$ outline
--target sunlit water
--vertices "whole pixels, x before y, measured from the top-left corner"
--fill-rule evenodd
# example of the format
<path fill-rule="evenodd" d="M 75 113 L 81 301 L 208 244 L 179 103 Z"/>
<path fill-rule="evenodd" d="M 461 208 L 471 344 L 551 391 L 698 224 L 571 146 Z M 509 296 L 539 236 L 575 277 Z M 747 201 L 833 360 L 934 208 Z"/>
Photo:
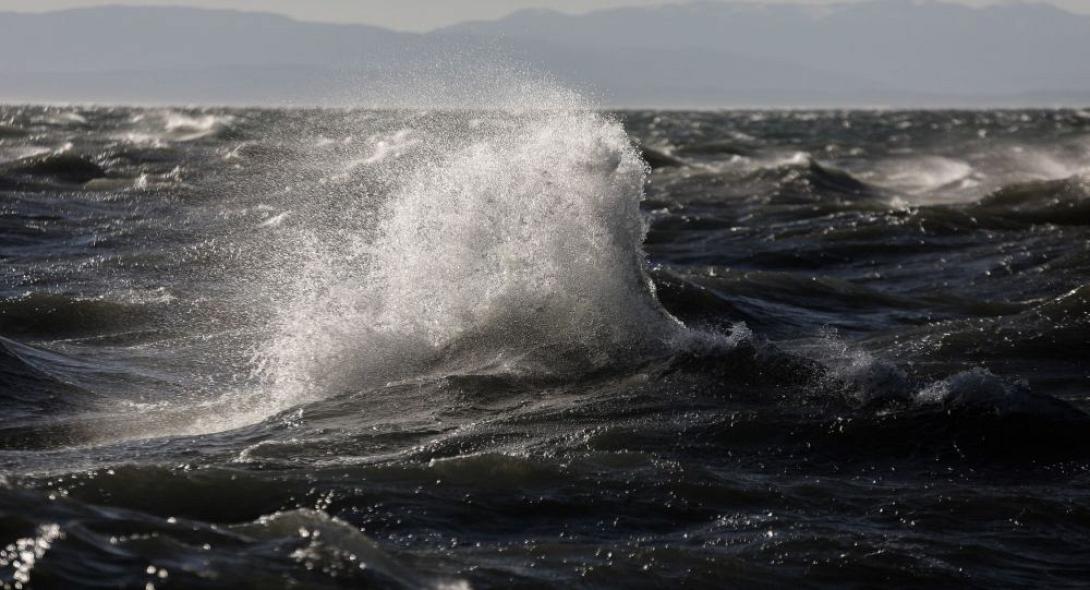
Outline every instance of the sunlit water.
<path fill-rule="evenodd" d="M 1077 111 L 931 112 L 595 112 L 571 95 L 535 95 L 477 111 L 362 111 L 1 108 L 0 113 L 0 412 L 0 580 L 11 587 L 463 587 L 819 586 L 1078 586 L 1090 577 L 1090 422 L 1085 413 L 1090 375 L 1090 116 Z"/>

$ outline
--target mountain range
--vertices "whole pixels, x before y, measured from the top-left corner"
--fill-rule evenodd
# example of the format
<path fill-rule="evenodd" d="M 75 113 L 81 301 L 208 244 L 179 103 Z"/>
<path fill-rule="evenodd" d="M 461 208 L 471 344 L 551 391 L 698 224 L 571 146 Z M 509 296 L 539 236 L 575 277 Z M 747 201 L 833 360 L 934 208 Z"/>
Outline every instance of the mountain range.
<path fill-rule="evenodd" d="M 468 22 L 425 33 L 399 32 L 371 26 L 303 22 L 272 14 L 173 7 L 110 6 L 36 14 L 0 13 L 0 101 L 406 106 L 413 103 L 470 104 L 486 89 L 459 89 L 465 72 L 491 60 L 543 73 L 598 96 L 602 104 L 621 107 L 842 106 L 995 106 L 1090 104 L 1090 18 L 1043 4 L 1016 3 L 979 8 L 931 0 L 878 0 L 871 2 L 820 6 L 735 2 L 699 2 L 610 9 L 575 15 L 546 10 L 524 10 L 495 21 Z M 420 93 L 420 86 L 442 89 Z"/>

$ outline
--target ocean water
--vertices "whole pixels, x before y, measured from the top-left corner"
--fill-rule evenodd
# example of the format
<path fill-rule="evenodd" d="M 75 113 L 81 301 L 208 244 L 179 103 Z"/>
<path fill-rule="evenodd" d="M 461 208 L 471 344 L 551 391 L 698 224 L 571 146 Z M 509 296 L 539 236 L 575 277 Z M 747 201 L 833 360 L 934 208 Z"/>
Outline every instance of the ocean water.
<path fill-rule="evenodd" d="M 382 588 L 895 587 L 1081 587 L 1090 579 L 1090 113 L 1085 111 L 601 112 L 560 101 L 543 107 L 434 111 L 0 107 L 0 586 L 7 588 Z"/>

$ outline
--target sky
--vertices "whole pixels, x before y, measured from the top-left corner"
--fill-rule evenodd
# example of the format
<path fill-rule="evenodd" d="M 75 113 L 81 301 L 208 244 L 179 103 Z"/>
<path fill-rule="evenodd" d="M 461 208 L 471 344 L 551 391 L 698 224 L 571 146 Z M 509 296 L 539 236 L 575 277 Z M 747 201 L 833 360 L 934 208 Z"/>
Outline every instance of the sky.
<path fill-rule="evenodd" d="M 462 21 L 498 18 L 522 8 L 548 8 L 569 12 L 584 12 L 597 9 L 620 6 L 664 4 L 672 0 L 141 0 L 0 0 L 0 11 L 15 11 L 38 12 L 77 7 L 117 4 L 142 5 L 180 5 L 213 8 L 274 12 L 305 20 L 328 22 L 372 24 L 407 31 L 425 31 Z M 1090 0 L 1042 0 L 1066 9 L 1090 14 Z M 861 0 L 745 0 L 751 2 L 765 2 L 818 4 Z M 947 0 L 974 5 L 996 3 L 997 0 Z"/>

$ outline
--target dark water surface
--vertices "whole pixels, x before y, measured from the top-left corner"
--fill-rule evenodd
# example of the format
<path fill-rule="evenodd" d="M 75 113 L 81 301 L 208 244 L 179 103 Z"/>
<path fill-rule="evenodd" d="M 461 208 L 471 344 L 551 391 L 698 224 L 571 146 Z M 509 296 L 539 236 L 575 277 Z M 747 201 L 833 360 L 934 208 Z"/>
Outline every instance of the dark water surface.
<path fill-rule="evenodd" d="M 16 588 L 669 587 L 1081 587 L 1090 581 L 1090 194 L 1090 113 L 1085 111 L 867 112 L 414 112 L 5 107 L 0 109 L 0 565 L 0 586 Z M 628 136 L 647 148 L 648 174 Z"/>

